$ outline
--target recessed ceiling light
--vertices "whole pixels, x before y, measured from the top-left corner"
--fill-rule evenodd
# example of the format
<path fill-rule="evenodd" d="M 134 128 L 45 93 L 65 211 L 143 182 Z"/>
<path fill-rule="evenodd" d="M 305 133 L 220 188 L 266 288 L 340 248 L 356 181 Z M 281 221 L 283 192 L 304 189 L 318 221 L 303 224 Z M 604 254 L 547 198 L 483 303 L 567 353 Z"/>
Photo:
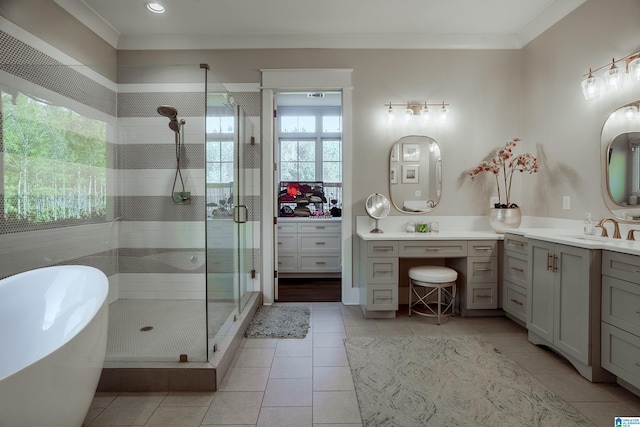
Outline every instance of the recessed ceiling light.
<path fill-rule="evenodd" d="M 146 3 L 146 8 L 151 12 L 160 14 L 165 12 L 165 9 L 161 4 L 153 2 L 151 3 Z"/>

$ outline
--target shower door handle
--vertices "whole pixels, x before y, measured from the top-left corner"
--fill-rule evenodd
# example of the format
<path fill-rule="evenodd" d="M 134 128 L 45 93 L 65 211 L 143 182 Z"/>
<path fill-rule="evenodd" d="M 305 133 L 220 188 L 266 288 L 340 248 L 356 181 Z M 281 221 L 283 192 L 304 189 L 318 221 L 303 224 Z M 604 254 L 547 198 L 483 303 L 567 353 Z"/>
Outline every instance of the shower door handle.
<path fill-rule="evenodd" d="M 233 218 L 235 223 L 247 223 L 248 221 L 248 209 L 246 205 L 238 205 L 233 208 L 234 210 Z M 244 211 L 244 215 L 242 220 L 240 214 L 241 210 Z"/>

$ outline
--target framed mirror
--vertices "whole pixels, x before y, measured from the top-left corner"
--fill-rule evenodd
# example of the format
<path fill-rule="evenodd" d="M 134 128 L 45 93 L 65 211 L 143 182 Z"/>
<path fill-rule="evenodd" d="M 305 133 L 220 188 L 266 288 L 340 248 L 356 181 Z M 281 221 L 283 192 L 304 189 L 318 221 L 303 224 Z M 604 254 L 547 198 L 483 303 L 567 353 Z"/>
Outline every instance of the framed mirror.
<path fill-rule="evenodd" d="M 436 141 L 428 136 L 410 135 L 401 138 L 393 144 L 389 158 L 389 192 L 392 204 L 401 212 L 412 214 L 420 214 L 432 211 L 437 205 L 440 199 L 442 175 L 442 162 L 440 148 Z"/>
<path fill-rule="evenodd" d="M 616 109 L 607 119 L 603 127 L 601 137 L 601 149 L 603 181 L 607 184 L 603 186 L 603 194 L 605 202 L 610 211 L 618 218 L 623 220 L 640 222 L 640 117 L 638 113 L 639 100 Z"/>

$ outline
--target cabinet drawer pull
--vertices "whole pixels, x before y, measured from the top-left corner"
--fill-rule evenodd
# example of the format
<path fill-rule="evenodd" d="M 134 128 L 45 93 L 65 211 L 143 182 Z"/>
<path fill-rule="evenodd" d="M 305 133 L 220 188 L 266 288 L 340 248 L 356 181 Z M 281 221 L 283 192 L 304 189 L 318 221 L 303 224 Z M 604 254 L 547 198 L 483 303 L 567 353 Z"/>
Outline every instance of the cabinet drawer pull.
<path fill-rule="evenodd" d="M 640 310 L 636 310 L 636 314 L 639 314 L 640 316 Z"/>
<path fill-rule="evenodd" d="M 322 241 L 323 242 L 315 242 L 316 245 L 323 245 L 326 243 Z"/>
<path fill-rule="evenodd" d="M 278 244 L 278 245 L 282 245 L 284 243 L 279 241 Z"/>
<path fill-rule="evenodd" d="M 326 262 L 320 261 L 316 261 L 317 266 L 318 265 L 322 265 L 326 264 Z"/>
<path fill-rule="evenodd" d="M 475 297 L 480 298 L 486 299 L 487 298 L 491 298 L 491 295 L 486 295 L 487 294 L 483 295 L 478 295 Z"/>
<path fill-rule="evenodd" d="M 375 297 L 375 300 L 390 300 L 393 298 L 391 297 Z"/>
<path fill-rule="evenodd" d="M 523 303 L 520 301 L 516 299 L 511 299 L 512 302 L 518 305 L 523 306 Z"/>
<path fill-rule="evenodd" d="M 547 255 L 547 271 L 551 271 L 553 266 L 552 264 L 553 260 L 553 254 L 549 253 Z"/>
<path fill-rule="evenodd" d="M 493 270 L 489 268 L 478 268 L 476 269 L 475 270 L 475 271 L 480 272 L 489 272 Z"/>
<path fill-rule="evenodd" d="M 392 273 L 392 270 L 374 270 L 374 273 Z"/>
<path fill-rule="evenodd" d="M 317 226 L 314 228 L 319 229 L 324 229 L 327 227 L 321 226 Z"/>
<path fill-rule="evenodd" d="M 511 269 L 521 273 L 524 272 L 524 269 L 515 267 L 511 267 Z"/>
<path fill-rule="evenodd" d="M 636 367 L 637 366 L 640 366 L 640 362 L 635 362 Z"/>
<path fill-rule="evenodd" d="M 491 251 L 493 248 L 490 246 L 484 246 L 482 247 L 475 247 L 475 250 L 478 251 Z"/>
<path fill-rule="evenodd" d="M 510 240 L 509 245 L 520 247 L 524 247 L 525 245 L 525 244 L 521 242 L 511 241 Z"/>
<path fill-rule="evenodd" d="M 440 248 L 436 248 L 438 247 L 434 248 L 425 248 L 426 251 L 431 251 L 435 252 L 440 251 Z"/>
<path fill-rule="evenodd" d="M 374 247 L 373 251 L 376 252 L 386 252 L 393 251 L 393 247 L 392 247 L 386 246 L 388 247 Z"/>

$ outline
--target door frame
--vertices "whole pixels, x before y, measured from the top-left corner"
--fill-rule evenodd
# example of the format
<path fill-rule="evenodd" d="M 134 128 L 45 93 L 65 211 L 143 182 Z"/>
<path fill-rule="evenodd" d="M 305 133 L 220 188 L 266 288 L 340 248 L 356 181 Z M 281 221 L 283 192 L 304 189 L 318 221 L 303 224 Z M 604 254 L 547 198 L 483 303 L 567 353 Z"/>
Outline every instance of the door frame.
<path fill-rule="evenodd" d="M 262 95 L 262 120 L 261 127 L 263 146 L 262 173 L 262 210 L 263 214 L 262 227 L 262 288 L 264 305 L 271 305 L 275 299 L 275 280 L 274 276 L 276 256 L 276 244 L 275 239 L 276 227 L 273 219 L 277 218 L 275 199 L 272 195 L 275 183 L 274 167 L 275 163 L 274 152 L 275 120 L 273 116 L 274 100 L 275 93 L 289 91 L 327 91 L 336 90 L 342 93 L 343 128 L 342 151 L 343 173 L 342 240 L 342 302 L 347 305 L 359 304 L 359 293 L 357 288 L 353 288 L 352 241 L 353 222 L 352 213 L 353 200 L 352 191 L 352 102 L 351 69 L 261 69 L 262 79 L 261 87 Z"/>

